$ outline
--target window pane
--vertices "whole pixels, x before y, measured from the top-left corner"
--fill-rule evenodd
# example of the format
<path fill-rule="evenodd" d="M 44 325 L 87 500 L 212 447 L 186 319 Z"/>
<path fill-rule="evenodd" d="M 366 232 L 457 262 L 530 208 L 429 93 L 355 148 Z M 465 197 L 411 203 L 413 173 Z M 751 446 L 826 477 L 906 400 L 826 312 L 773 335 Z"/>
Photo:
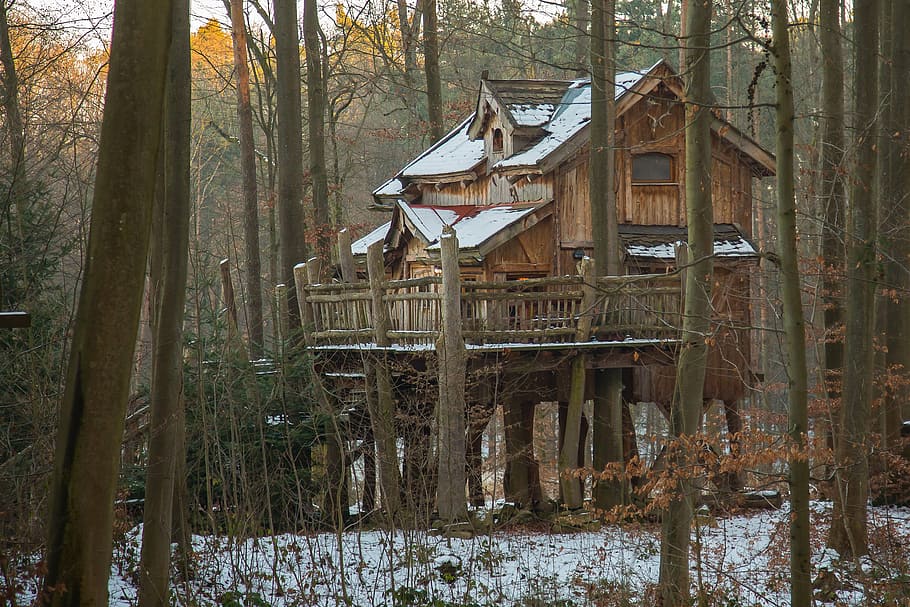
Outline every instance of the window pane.
<path fill-rule="evenodd" d="M 632 179 L 636 182 L 640 181 L 651 182 L 667 182 L 672 181 L 672 157 L 666 154 L 654 153 L 647 153 L 633 156 L 632 167 Z"/>

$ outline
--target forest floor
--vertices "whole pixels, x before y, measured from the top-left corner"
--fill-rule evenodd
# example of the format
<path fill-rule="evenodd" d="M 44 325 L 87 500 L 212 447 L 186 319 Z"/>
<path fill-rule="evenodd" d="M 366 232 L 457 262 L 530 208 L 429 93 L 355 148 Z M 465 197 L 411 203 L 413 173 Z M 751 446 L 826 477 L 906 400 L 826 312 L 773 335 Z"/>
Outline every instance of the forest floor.
<path fill-rule="evenodd" d="M 517 607 L 553 605 L 565 607 L 654 605 L 653 592 L 659 575 L 659 525 L 610 525 L 596 531 L 557 534 L 521 526 L 467 539 L 446 538 L 412 530 L 347 531 L 343 533 L 286 534 L 239 541 L 222 537 L 194 536 L 194 580 L 175 589 L 176 604 L 234 607 L 276 605 L 428 607 L 482 606 Z M 785 505 L 781 510 L 759 511 L 726 517 L 705 517 L 693 528 L 692 585 L 707 606 L 783 606 L 789 604 L 788 513 Z M 825 502 L 812 502 L 813 578 L 817 580 L 816 602 L 843 605 L 910 605 L 910 508 L 869 508 L 872 555 L 856 565 L 840 563 L 823 547 L 832 508 Z M 140 530 L 137 526 L 117 542 L 110 582 L 111 605 L 136 605 Z M 18 604 L 27 604 L 30 597 L 27 585 Z"/>

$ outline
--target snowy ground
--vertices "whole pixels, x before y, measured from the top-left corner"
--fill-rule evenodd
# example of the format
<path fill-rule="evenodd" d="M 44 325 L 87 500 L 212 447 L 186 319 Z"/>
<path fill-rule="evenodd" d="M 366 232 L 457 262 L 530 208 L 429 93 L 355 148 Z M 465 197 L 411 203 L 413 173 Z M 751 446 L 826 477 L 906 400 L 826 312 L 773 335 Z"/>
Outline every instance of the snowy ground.
<path fill-rule="evenodd" d="M 645 605 L 658 577 L 659 537 L 656 527 L 610 527 L 592 533 L 554 534 L 509 530 L 467 540 L 438 538 L 419 531 L 380 531 L 346 532 L 340 538 L 334 534 L 286 535 L 232 543 L 224 538 L 195 537 L 196 578 L 188 588 L 177 588 L 177 603 L 262 606 L 333 605 L 520 606 L 554 605 L 575 606 Z M 783 510 L 716 519 L 693 530 L 694 552 L 692 562 L 693 591 L 703 590 L 715 606 L 788 605 L 787 513 Z M 863 564 L 864 573 L 839 576 L 848 579 L 847 589 L 837 591 L 838 604 L 904 605 L 910 594 L 907 559 L 910 555 L 910 509 L 870 509 L 874 556 Z M 135 605 L 139 530 L 135 528 L 117 547 L 110 585 L 111 605 Z M 834 568 L 830 556 L 822 548 L 831 506 L 813 503 L 814 575 L 822 567 Z"/>

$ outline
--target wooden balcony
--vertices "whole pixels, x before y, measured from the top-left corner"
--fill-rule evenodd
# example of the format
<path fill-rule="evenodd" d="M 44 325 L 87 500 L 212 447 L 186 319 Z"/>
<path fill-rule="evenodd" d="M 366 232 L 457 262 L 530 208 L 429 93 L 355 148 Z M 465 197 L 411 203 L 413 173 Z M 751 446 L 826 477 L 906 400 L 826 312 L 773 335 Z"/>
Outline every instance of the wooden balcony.
<path fill-rule="evenodd" d="M 593 347 L 608 343 L 663 343 L 677 341 L 679 333 L 681 306 L 680 276 L 673 274 L 651 274 L 584 278 L 580 276 L 551 277 L 497 282 L 461 282 L 460 302 L 462 331 L 467 348 L 477 350 L 576 347 Z M 307 343 L 310 347 L 327 349 L 356 348 L 382 348 L 408 350 L 433 350 L 440 335 L 442 320 L 442 275 L 402 280 L 323 284 L 306 284 L 301 290 L 301 313 L 307 332 Z"/>

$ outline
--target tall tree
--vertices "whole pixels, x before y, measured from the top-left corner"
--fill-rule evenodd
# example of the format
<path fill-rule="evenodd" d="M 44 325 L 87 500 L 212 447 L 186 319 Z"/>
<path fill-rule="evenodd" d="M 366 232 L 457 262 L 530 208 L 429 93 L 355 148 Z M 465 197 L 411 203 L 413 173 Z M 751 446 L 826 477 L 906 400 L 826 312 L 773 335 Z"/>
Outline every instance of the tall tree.
<path fill-rule="evenodd" d="M 824 319 L 826 332 L 824 351 L 827 394 L 830 402 L 836 402 L 840 395 L 839 374 L 843 364 L 843 345 L 840 333 L 843 320 L 842 297 L 844 262 L 845 192 L 843 163 L 845 159 L 844 110 L 844 68 L 839 15 L 840 0 L 820 0 L 819 16 L 823 82 L 822 87 L 822 120 L 820 186 L 823 219 L 822 252 L 826 270 L 823 274 L 823 290 L 825 301 Z"/>
<path fill-rule="evenodd" d="M 239 131 L 244 218 L 245 271 L 246 279 L 246 310 L 250 358 L 256 359 L 261 357 L 263 344 L 263 319 L 257 183 L 254 134 L 252 113 L 245 18 L 242 0 L 231 0 L 229 4 L 232 34 Z"/>
<path fill-rule="evenodd" d="M 845 351 L 843 373 L 843 393 L 836 436 L 837 489 L 835 493 L 833 518 L 828 543 L 843 556 L 857 557 L 868 553 L 866 512 L 869 489 L 868 441 L 873 390 L 874 351 L 873 347 L 876 270 L 877 207 L 873 190 L 878 155 L 876 120 L 878 101 L 877 63 L 879 19 L 879 0 L 868 0 L 855 6 L 854 89 L 855 156 L 847 230 L 847 290 L 845 316 Z"/>
<path fill-rule="evenodd" d="M 907 336 L 910 332 L 910 271 L 907 266 L 910 255 L 910 241 L 906 234 L 910 212 L 910 205 L 907 172 L 910 168 L 907 145 L 908 116 L 904 101 L 910 93 L 907 75 L 910 68 L 910 47 L 906 34 L 910 19 L 910 10 L 905 2 L 887 2 L 883 5 L 891 12 L 882 23 L 883 52 L 881 66 L 883 135 L 881 145 L 882 154 L 880 176 L 881 193 L 882 241 L 887 250 L 885 256 L 885 315 L 883 331 L 886 336 L 886 361 L 888 370 L 895 375 L 885 391 L 881 431 L 883 447 L 889 451 L 898 447 L 903 416 L 901 407 L 910 397 L 910 341 Z"/>
<path fill-rule="evenodd" d="M 424 61 L 427 89 L 428 118 L 431 138 L 434 143 L 442 138 L 443 134 L 442 88 L 439 61 L 439 53 L 437 17 L 437 5 L 436 0 L 423 0 L 425 5 L 423 10 L 424 32 Z"/>
<path fill-rule="evenodd" d="M 807 405 L 808 374 L 806 365 L 805 332 L 798 265 L 796 212 L 794 188 L 794 107 L 787 5 L 786 0 L 772 0 L 773 38 L 772 42 L 777 100 L 777 139 L 776 148 L 777 170 L 777 202 L 778 244 L 780 263 L 780 285 L 783 303 L 783 322 L 786 335 L 790 441 L 789 461 L 791 516 L 790 521 L 791 569 L 791 602 L 794 607 L 810 607 L 812 600 L 809 529 L 809 467 L 807 447 L 808 418 Z"/>
<path fill-rule="evenodd" d="M 19 85 L 10 36 L 8 8 L 5 1 L 0 6 L 0 65 L 2 65 L 3 73 L 0 79 L 2 86 L 3 106 L 6 116 L 6 124 L 9 141 L 9 156 L 10 166 L 15 172 L 23 160 L 24 154 L 24 129 L 20 111 L 18 90 Z"/>
<path fill-rule="evenodd" d="M 275 0 L 274 6 L 275 10 L 276 82 L 276 93 L 278 128 L 277 144 L 278 177 L 278 205 L 280 262 L 279 279 L 287 285 L 289 321 L 289 327 L 299 326 L 300 322 L 293 271 L 294 265 L 306 260 L 306 240 L 300 236 L 304 233 L 303 188 L 303 167 L 299 36 L 296 0 Z"/>
<path fill-rule="evenodd" d="M 314 227 L 316 234 L 316 254 L 322 261 L 322 270 L 327 271 L 331 248 L 331 239 L 328 232 L 330 227 L 325 145 L 325 127 L 326 89 L 321 50 L 322 38 L 318 18 L 318 7 L 315 0 L 304 0 L 304 39 L 306 56 L 307 103 L 309 146 L 309 166 L 313 189 Z"/>
<path fill-rule="evenodd" d="M 113 506 L 132 362 L 145 275 L 171 28 L 171 2 L 148 3 L 131 0 L 119 0 L 115 3 L 113 33 L 85 271 L 73 334 L 65 391 L 61 406 L 48 526 L 47 570 L 40 602 L 47 605 L 107 605 L 112 545 Z"/>
<path fill-rule="evenodd" d="M 152 370 L 148 453 L 140 571 L 139 604 L 143 607 L 165 607 L 171 603 L 168 589 L 173 506 L 178 450 L 184 417 L 182 410 L 183 329 L 188 257 L 190 205 L 190 151 L 191 109 L 189 0 L 174 0 L 171 44 L 167 77 L 165 107 L 164 146 L 158 158 L 163 170 L 159 183 L 153 220 L 150 260 L 150 285 L 152 304 Z"/>
<path fill-rule="evenodd" d="M 593 0 L 592 9 L 591 70 L 592 74 L 591 97 L 591 120 L 589 197 L 591 201 L 592 231 L 594 246 L 594 277 L 619 274 L 618 235 L 616 205 L 614 133 L 615 127 L 615 0 Z M 617 369 L 596 371 L 593 424 L 593 466 L 596 471 L 602 471 L 611 463 L 622 463 L 622 384 L 621 371 Z M 595 485 L 593 498 L 596 509 L 608 509 L 623 502 L 625 482 L 622 478 L 602 479 Z M 578 379 L 583 382 L 584 376 L 583 368 Z"/>
<path fill-rule="evenodd" d="M 711 289 L 713 278 L 713 240 L 712 173 L 710 59 L 711 0 L 692 0 L 688 5 L 685 43 L 684 98 L 686 119 L 685 136 L 685 189 L 688 232 L 689 259 L 686 277 L 682 341 L 677 368 L 675 397 L 670 418 L 670 429 L 673 440 L 672 451 L 677 470 L 685 469 L 691 439 L 698 430 L 701 417 L 711 310 Z M 674 607 L 688 604 L 689 586 L 688 556 L 694 487 L 690 479 L 682 478 L 678 482 L 679 492 L 672 500 L 662 518 L 660 572 L 660 589 L 665 607 Z"/>

